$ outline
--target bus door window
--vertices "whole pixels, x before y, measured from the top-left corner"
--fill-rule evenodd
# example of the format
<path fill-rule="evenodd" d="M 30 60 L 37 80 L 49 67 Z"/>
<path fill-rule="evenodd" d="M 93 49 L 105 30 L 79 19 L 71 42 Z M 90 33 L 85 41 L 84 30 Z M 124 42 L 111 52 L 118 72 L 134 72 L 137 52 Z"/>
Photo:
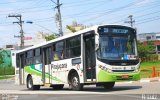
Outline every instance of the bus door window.
<path fill-rule="evenodd" d="M 94 78 L 95 80 L 95 69 L 96 71 L 95 67 L 96 63 L 95 58 L 95 40 L 94 35 L 91 35 L 84 37 L 85 45 L 85 62 L 84 60 L 85 64 L 85 69 L 86 79 L 91 79 L 92 82 Z"/>
<path fill-rule="evenodd" d="M 51 47 L 49 47 L 45 49 L 45 65 L 47 65 L 51 63 L 52 59 L 52 51 Z"/>

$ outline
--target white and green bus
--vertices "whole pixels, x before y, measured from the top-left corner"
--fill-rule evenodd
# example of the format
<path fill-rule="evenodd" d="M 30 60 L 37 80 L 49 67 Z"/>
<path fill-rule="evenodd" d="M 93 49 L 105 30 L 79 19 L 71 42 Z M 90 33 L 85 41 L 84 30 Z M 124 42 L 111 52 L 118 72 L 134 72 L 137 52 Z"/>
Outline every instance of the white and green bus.
<path fill-rule="evenodd" d="M 96 84 L 98 86 L 102 86 L 107 89 L 113 89 L 115 82 L 124 81 L 136 81 L 140 79 L 139 70 L 140 61 L 138 57 L 137 48 L 136 34 L 136 30 L 130 27 L 118 25 L 99 25 L 89 28 L 85 29 L 75 33 L 60 37 L 56 39 L 37 45 L 24 49 L 17 51 L 15 54 L 16 63 L 15 68 L 16 83 L 21 84 L 26 84 L 27 88 L 32 90 L 36 89 L 40 89 L 40 86 L 44 86 L 46 85 L 54 88 L 55 89 L 62 89 L 65 84 L 69 84 L 70 88 L 74 90 L 81 90 L 84 85 Z"/>

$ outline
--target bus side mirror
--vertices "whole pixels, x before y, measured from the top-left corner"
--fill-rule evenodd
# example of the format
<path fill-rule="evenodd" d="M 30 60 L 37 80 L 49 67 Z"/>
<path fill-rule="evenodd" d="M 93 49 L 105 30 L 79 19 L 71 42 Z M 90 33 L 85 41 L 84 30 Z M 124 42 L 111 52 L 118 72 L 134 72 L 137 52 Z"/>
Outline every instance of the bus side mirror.
<path fill-rule="evenodd" d="M 97 34 L 95 34 L 95 50 L 98 50 L 99 48 L 99 35 Z"/>

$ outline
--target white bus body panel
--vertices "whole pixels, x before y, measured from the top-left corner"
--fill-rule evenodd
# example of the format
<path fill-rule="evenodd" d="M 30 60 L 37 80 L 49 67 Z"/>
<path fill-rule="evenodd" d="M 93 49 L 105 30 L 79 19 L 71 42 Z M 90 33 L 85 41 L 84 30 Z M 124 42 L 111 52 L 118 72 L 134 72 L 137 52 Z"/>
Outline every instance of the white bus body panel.
<path fill-rule="evenodd" d="M 78 73 L 80 81 L 80 83 L 83 83 L 84 82 L 83 73 L 83 67 L 81 63 L 79 64 L 73 64 L 72 66 L 72 59 L 67 59 L 65 60 L 55 61 L 51 63 L 51 69 L 53 78 L 55 76 L 57 77 L 59 81 L 52 80 L 52 84 L 68 84 L 68 77 L 70 70 L 74 69 Z M 77 58 L 72 58 L 75 59 Z"/>

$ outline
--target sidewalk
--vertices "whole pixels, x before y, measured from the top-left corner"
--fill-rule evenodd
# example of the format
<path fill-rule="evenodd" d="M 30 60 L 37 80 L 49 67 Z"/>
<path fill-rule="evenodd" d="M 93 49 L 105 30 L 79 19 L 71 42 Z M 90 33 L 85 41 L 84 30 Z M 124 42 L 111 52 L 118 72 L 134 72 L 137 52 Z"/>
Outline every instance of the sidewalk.
<path fill-rule="evenodd" d="M 153 78 L 144 78 L 140 80 L 141 83 L 146 82 L 160 82 L 160 77 L 155 77 Z"/>
<path fill-rule="evenodd" d="M 121 82 L 117 82 L 117 84 L 124 84 L 137 83 L 143 83 L 156 82 L 160 82 L 160 77 L 156 77 L 152 78 L 142 78 L 141 80 L 137 81 L 133 81 Z"/>

